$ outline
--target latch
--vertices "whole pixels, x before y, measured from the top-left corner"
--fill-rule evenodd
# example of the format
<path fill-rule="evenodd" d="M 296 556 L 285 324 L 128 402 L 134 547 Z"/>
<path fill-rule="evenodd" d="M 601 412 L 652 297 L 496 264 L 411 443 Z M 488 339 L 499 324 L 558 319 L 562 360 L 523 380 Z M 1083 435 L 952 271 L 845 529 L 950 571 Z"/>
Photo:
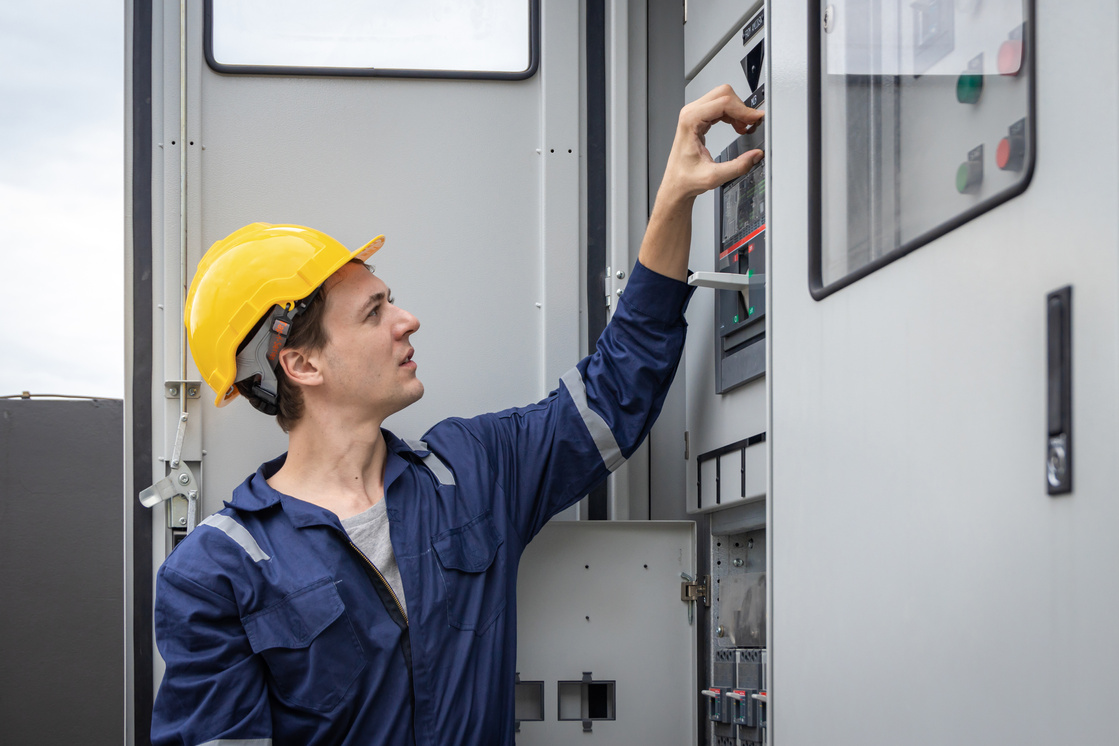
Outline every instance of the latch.
<path fill-rule="evenodd" d="M 708 595 L 709 576 L 700 576 L 696 579 L 685 573 L 681 573 L 681 577 L 684 581 L 681 585 L 681 600 L 688 604 L 688 619 L 689 625 L 694 624 L 694 604 L 701 599 L 705 607 L 710 607 L 710 601 Z"/>
<path fill-rule="evenodd" d="M 184 439 L 189 417 L 188 413 L 184 412 L 180 415 L 172 456 L 169 464 L 171 469 L 170 474 L 139 493 L 139 500 L 144 507 L 151 508 L 165 501 L 171 500 L 168 516 L 168 528 L 182 530 L 187 534 L 193 531 L 198 522 L 200 506 L 199 497 L 199 485 L 195 475 L 188 465 L 181 458 Z"/>

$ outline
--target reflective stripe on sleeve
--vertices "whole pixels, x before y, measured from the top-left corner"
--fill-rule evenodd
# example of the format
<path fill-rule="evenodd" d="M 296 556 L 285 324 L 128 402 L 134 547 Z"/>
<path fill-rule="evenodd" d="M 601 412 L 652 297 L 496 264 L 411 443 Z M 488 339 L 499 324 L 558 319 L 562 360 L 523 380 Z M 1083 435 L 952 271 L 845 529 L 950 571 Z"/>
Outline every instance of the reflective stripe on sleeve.
<path fill-rule="evenodd" d="M 444 462 L 431 452 L 429 446 L 423 441 L 406 439 L 405 442 L 413 451 L 426 451 L 428 455 L 421 457 L 424 463 L 434 475 L 440 484 L 446 486 L 454 486 L 456 483 L 453 475 Z"/>
<path fill-rule="evenodd" d="M 259 545 L 250 533 L 241 525 L 227 515 L 213 514 L 199 524 L 201 526 L 210 526 L 223 532 L 243 548 L 256 563 L 264 560 L 270 560 L 270 556 L 263 552 Z M 214 741 L 209 743 L 218 744 L 226 743 L 231 744 L 258 744 L 271 743 L 271 741 L 253 740 L 243 741 Z"/>
<path fill-rule="evenodd" d="M 614 471 L 625 462 L 624 458 L 611 430 L 601 415 L 590 409 L 587 401 L 585 385 L 578 368 L 572 368 L 561 376 L 561 381 L 568 391 L 587 429 L 596 445 L 603 462 L 609 471 Z"/>
<path fill-rule="evenodd" d="M 273 740 L 268 738 L 266 739 L 223 739 L 213 740 L 200 745 L 201 746 L 272 746 Z"/>

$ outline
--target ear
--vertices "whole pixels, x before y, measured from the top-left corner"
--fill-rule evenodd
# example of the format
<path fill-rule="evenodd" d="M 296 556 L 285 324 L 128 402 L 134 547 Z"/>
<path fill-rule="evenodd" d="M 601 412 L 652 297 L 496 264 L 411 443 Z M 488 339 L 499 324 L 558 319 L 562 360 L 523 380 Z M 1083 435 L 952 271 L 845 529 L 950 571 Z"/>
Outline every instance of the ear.
<path fill-rule="evenodd" d="M 285 348 L 280 351 L 278 360 L 289 380 L 302 386 L 318 386 L 323 382 L 323 376 L 316 356 L 306 354 L 303 350 L 295 348 Z"/>

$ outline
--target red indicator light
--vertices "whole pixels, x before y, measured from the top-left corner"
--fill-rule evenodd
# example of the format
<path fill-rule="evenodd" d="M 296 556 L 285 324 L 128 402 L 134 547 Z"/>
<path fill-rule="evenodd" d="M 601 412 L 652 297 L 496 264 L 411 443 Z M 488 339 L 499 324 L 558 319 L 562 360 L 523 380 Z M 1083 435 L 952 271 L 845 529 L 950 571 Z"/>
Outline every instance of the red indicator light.
<path fill-rule="evenodd" d="M 997 58 L 997 67 L 1000 74 L 1006 76 L 1017 76 L 1021 70 L 1023 58 L 1023 44 L 1022 40 L 1012 39 L 1003 42 L 999 50 Z"/>

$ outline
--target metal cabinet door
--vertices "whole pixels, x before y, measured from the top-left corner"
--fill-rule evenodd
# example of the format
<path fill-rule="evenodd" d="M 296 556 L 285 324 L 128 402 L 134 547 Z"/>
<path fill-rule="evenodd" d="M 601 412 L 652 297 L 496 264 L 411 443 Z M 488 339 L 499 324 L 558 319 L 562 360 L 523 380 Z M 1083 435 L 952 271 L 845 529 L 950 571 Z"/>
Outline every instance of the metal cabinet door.
<path fill-rule="evenodd" d="M 1119 687 L 1119 650 L 1113 621 L 1119 611 L 1119 498 L 1119 459 L 1119 271 L 1117 87 L 1119 12 L 1113 2 L 1066 4 L 1037 0 L 1037 154 L 1034 178 L 1024 193 L 817 302 L 809 293 L 809 217 L 807 76 L 813 75 L 806 46 L 810 4 L 776 3 L 769 22 L 771 49 L 770 123 L 775 153 L 771 221 L 771 357 L 772 737 L 775 744 L 1101 743 L 1113 741 L 1113 698 Z M 1047 293 L 1072 285 L 1072 397 L 1075 458 L 1072 494 L 1047 495 Z M 957 10 L 974 10 L 980 3 L 955 3 Z M 1085 69 L 1104 71 L 1101 78 L 1083 76 Z"/>
<path fill-rule="evenodd" d="M 625 745 L 694 743 L 697 735 L 696 638 L 687 604 L 680 600 L 681 573 L 695 576 L 695 524 L 691 522 L 551 522 L 527 547 L 520 566 L 518 589 L 518 647 L 517 668 L 526 707 L 518 707 L 522 715 L 530 709 L 525 700 L 539 696 L 528 690 L 543 691 L 543 721 L 520 721 L 517 743 L 523 746 L 565 746 L 571 743 Z M 589 719 L 589 733 L 582 719 L 560 721 L 558 716 L 592 715 L 577 699 L 585 673 L 595 682 L 613 682 L 613 702 L 601 705 L 601 714 L 613 719 Z"/>

